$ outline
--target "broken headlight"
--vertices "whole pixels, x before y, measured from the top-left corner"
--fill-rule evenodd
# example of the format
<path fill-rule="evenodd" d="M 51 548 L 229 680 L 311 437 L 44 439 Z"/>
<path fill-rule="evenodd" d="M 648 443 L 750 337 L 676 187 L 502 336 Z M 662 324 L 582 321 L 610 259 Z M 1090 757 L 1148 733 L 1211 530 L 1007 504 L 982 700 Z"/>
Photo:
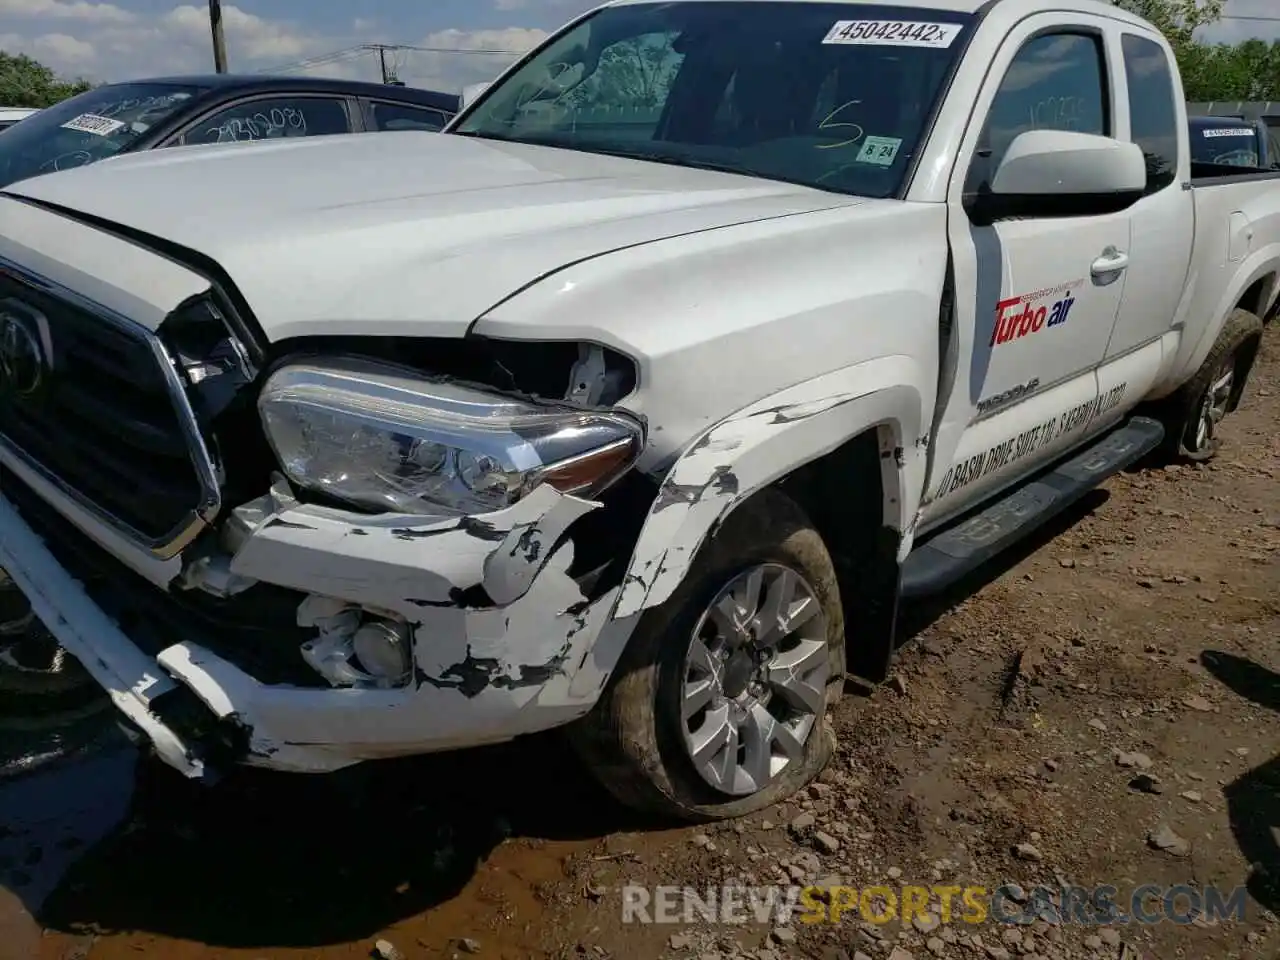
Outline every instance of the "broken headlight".
<path fill-rule="evenodd" d="M 527 403 L 445 381 L 431 380 L 395 366 L 354 358 L 285 365 L 267 380 L 258 403 L 266 434 L 286 475 L 299 486 L 370 510 L 419 514 L 491 512 L 510 505 L 543 482 L 563 492 L 591 497 L 629 467 L 642 447 L 643 431 L 638 423 L 623 415 Z"/>

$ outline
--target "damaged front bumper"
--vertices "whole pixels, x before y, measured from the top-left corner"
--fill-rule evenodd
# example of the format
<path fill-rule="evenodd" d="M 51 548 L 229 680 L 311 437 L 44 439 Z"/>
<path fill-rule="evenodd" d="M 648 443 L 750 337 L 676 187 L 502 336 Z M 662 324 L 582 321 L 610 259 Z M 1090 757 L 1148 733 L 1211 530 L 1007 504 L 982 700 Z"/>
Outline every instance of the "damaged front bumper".
<path fill-rule="evenodd" d="M 285 770 L 324 772 L 364 760 L 489 744 L 565 724 L 590 710 L 634 624 L 634 618 L 613 619 L 619 588 L 588 591 L 569 573 L 574 554 L 568 528 L 601 505 L 541 487 L 509 509 L 473 518 L 365 517 L 273 496 L 235 511 L 241 528 L 235 550 L 201 572 L 199 563 L 182 573 L 189 590 L 191 574 L 218 579 L 228 592 L 263 582 L 305 593 L 311 624 L 325 626 L 316 609 L 390 619 L 408 628 L 413 666 L 403 687 L 349 685 L 313 688 L 265 683 L 205 646 L 179 638 L 151 657 L 91 597 L 9 499 L 0 490 L 0 564 L 27 595 L 36 613 L 62 645 L 81 661 L 133 727 L 145 734 L 163 760 L 193 779 L 210 775 L 234 747 L 233 761 Z M 168 706 L 184 698 L 204 715 L 195 719 Z M 57 506 L 58 490 L 37 488 L 32 493 Z M 78 516 L 76 526 L 101 543 L 85 519 Z M 221 750 L 208 749 L 209 731 L 215 731 Z"/>

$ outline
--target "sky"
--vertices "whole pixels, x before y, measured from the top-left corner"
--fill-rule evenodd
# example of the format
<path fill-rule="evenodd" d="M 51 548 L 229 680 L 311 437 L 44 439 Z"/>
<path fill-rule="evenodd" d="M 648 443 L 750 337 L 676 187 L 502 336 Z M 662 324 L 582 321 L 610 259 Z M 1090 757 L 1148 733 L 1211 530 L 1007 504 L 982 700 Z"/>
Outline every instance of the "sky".
<path fill-rule="evenodd" d="M 400 44 L 447 52 L 399 51 L 389 55 L 389 66 L 408 84 L 456 92 L 465 84 L 493 78 L 516 54 L 527 50 L 568 19 L 595 5 L 598 0 L 234 0 L 223 0 L 223 15 L 230 69 L 237 72 L 287 68 L 295 72 L 372 79 L 380 77 L 377 54 L 359 51 L 309 65 L 303 63 L 352 46 L 370 43 Z M 170 0 L 0 0 L 0 51 L 29 54 L 63 76 L 102 81 L 212 70 L 207 4 L 202 0 L 179 5 Z M 1204 31 L 1204 40 L 1234 42 L 1254 36 L 1280 40 L 1280 22 L 1228 19 Z M 1280 0 L 1228 0 L 1227 12 L 1238 17 L 1280 17 Z M 457 53 L 469 49 L 510 51 L 498 55 Z"/>
<path fill-rule="evenodd" d="M 444 52 L 399 51 L 388 54 L 388 63 L 407 84 L 457 92 L 464 84 L 491 79 L 517 55 L 530 48 L 569 19 L 598 4 L 599 0 L 223 0 L 222 6 L 229 67 L 234 72 L 268 70 L 289 65 L 292 72 L 370 79 L 381 77 L 377 55 L 371 52 L 300 68 L 291 65 L 355 45 L 371 43 L 401 44 L 452 51 L 474 49 L 511 51 L 497 56 Z M 0 0 L 0 51 L 28 54 L 65 77 L 80 77 L 99 82 L 147 76 L 212 72 L 213 65 L 207 3 L 203 0 L 178 3 L 171 0 Z"/>

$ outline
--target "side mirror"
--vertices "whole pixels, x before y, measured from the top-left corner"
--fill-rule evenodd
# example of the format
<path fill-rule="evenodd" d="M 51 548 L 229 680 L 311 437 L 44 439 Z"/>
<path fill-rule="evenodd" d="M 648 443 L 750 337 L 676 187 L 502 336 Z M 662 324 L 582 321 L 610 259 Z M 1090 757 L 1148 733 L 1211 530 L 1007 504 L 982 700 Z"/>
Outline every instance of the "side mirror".
<path fill-rule="evenodd" d="M 1143 197 L 1147 182 L 1147 162 L 1140 146 L 1103 136 L 1068 131 L 1034 130 L 1017 135 L 991 179 L 990 188 L 965 197 L 965 206 L 973 223 L 983 226 L 1008 217 L 1043 217 L 1099 215 L 1123 211 Z"/>
<path fill-rule="evenodd" d="M 483 82 L 465 86 L 461 91 L 460 100 L 460 109 L 465 109 L 473 103 L 491 86 L 491 82 Z"/>

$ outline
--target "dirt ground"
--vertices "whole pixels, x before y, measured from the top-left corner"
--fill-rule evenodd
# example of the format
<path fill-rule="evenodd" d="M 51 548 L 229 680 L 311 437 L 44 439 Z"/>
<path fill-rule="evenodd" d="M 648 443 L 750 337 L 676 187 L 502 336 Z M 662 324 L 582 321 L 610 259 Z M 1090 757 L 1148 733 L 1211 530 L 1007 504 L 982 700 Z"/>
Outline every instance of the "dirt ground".
<path fill-rule="evenodd" d="M 744 958 L 1152 960 L 1280 957 L 1280 720 L 1280 514 L 1277 397 L 1280 393 L 1280 338 L 1272 335 L 1241 410 L 1227 421 L 1224 452 L 1210 466 L 1142 467 L 1115 479 L 1019 553 L 929 608 L 909 610 L 894 679 L 869 695 L 852 690 L 836 713 L 839 751 L 819 783 L 796 801 L 735 823 L 687 830 L 641 822 L 614 807 L 551 738 L 321 780 L 245 774 L 211 792 L 198 792 L 110 736 L 106 715 L 88 718 L 44 753 L 52 759 L 0 780 L 0 952 L 44 960 L 352 958 L 384 953 L 412 958 Z M 1036 887 L 1114 885 L 1122 899 L 1137 885 L 1249 888 L 1242 921 L 1198 917 L 1149 925 L 939 923 L 937 917 L 874 925 L 852 910 L 837 923 L 623 923 L 622 885 L 715 885 L 730 883 L 853 886 L 1013 885 L 1008 903 L 1034 904 Z M 34 752 L 35 733 L 0 732 L 0 749 Z"/>

